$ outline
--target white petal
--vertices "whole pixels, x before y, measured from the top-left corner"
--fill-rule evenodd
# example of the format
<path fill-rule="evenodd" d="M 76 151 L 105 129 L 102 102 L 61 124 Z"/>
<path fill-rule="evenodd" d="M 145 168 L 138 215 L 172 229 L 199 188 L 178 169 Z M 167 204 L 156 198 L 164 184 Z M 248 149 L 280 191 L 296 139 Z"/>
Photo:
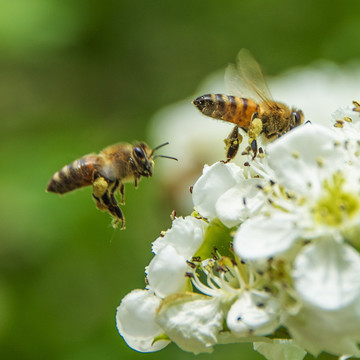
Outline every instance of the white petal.
<path fill-rule="evenodd" d="M 268 360 L 301 360 L 306 356 L 306 351 L 301 348 L 295 344 L 292 340 L 280 339 L 274 339 L 272 343 L 258 342 L 254 342 L 254 349 L 264 356 Z"/>
<path fill-rule="evenodd" d="M 352 108 L 354 107 L 347 106 L 349 107 L 337 109 L 332 115 L 332 120 L 333 124 L 339 119 L 344 119 L 344 117 L 349 117 L 353 120 L 350 123 L 346 122 L 342 128 L 333 128 L 337 133 L 338 136 L 342 136 L 346 141 L 350 141 L 350 146 L 359 140 L 360 134 L 359 128 L 360 128 L 359 116 L 354 116 L 355 114 Z"/>
<path fill-rule="evenodd" d="M 360 296 L 360 256 L 352 247 L 332 240 L 322 240 L 317 243 L 307 246 L 295 259 L 293 275 L 295 288 L 300 297 L 308 303 L 324 309 L 333 310 L 341 308 L 345 306 Z"/>
<path fill-rule="evenodd" d="M 265 199 L 264 195 L 257 187 L 257 185 L 262 185 L 264 181 L 261 179 L 249 179 L 245 180 L 231 188 L 221 195 L 216 203 L 216 213 L 221 222 L 228 227 L 232 227 L 238 225 L 248 217 L 254 214 L 264 203 Z"/>
<path fill-rule="evenodd" d="M 205 166 L 202 175 L 195 184 L 193 188 L 192 195 L 194 206 L 201 215 L 207 218 L 213 218 L 217 217 L 215 206 L 219 197 L 225 192 L 243 179 L 243 173 L 242 169 L 234 164 L 226 164 L 219 162 L 211 166 Z"/>
<path fill-rule="evenodd" d="M 212 345 L 217 344 L 217 335 L 222 328 L 224 319 L 219 300 L 216 298 L 210 298 L 198 295 L 183 295 L 175 298 L 171 301 L 167 299 L 164 304 L 160 309 L 156 320 L 161 326 L 172 341 L 176 343 L 179 347 L 186 351 L 190 351 L 196 354 L 203 352 L 212 352 Z"/>
<path fill-rule="evenodd" d="M 117 309 L 116 318 L 116 325 L 119 333 L 128 345 L 135 350 L 142 352 L 152 352 L 160 350 L 168 345 L 169 341 L 161 340 L 154 342 L 154 339 L 164 333 L 160 326 L 155 321 L 155 317 L 156 311 L 160 304 L 161 300 L 146 290 L 134 290 L 122 299 L 121 303 Z"/>
<path fill-rule="evenodd" d="M 153 252 L 156 254 L 163 248 L 169 245 L 171 245 L 176 249 L 177 253 L 187 259 L 191 258 L 199 247 L 201 246 L 207 224 L 205 221 L 190 216 L 184 217 L 186 218 L 179 217 L 173 220 L 172 227 L 171 229 L 167 230 L 164 236 L 157 239 L 153 244 Z"/>
<path fill-rule="evenodd" d="M 288 329 L 292 338 L 297 344 L 305 349 L 317 358 L 319 353 L 324 351 L 336 355 L 353 355 L 356 357 L 360 357 L 360 352 L 357 344 L 360 340 L 360 307 L 352 305 L 338 310 L 323 310 L 316 307 L 308 306 L 304 306 L 296 316 L 289 316 L 285 318 L 283 323 Z M 360 305 L 360 299 L 358 299 L 358 305 Z"/>
<path fill-rule="evenodd" d="M 162 298 L 175 293 L 185 291 L 188 280 L 185 276 L 188 267 L 186 263 L 186 259 L 177 252 L 173 246 L 168 245 L 157 253 L 157 254 L 151 261 L 148 267 L 147 276 L 150 289 L 154 291 L 156 295 Z"/>
<path fill-rule="evenodd" d="M 267 147 L 268 158 L 270 166 L 275 172 L 278 181 L 286 188 L 297 192 L 306 195 L 310 193 L 317 194 L 320 190 L 322 181 L 331 174 L 342 168 L 345 162 L 345 154 L 340 146 L 334 146 L 337 139 L 332 131 L 324 127 L 313 124 L 307 124 L 294 129 L 275 141 Z M 318 166 L 320 161 L 323 166 Z"/>
<path fill-rule="evenodd" d="M 278 307 L 277 303 L 266 294 L 259 295 L 247 291 L 240 295 L 239 299 L 232 305 L 227 315 L 227 325 L 228 327 L 234 335 L 242 336 L 251 334 L 258 335 L 267 335 L 273 332 L 279 325 L 279 320 Z"/>
<path fill-rule="evenodd" d="M 273 213 L 268 217 L 261 215 L 253 217 L 242 224 L 236 233 L 234 239 L 234 249 L 237 255 L 246 260 L 254 260 L 267 258 L 283 252 L 289 249 L 299 235 L 299 231 L 296 227 L 296 217 L 297 216 L 279 211 Z"/>

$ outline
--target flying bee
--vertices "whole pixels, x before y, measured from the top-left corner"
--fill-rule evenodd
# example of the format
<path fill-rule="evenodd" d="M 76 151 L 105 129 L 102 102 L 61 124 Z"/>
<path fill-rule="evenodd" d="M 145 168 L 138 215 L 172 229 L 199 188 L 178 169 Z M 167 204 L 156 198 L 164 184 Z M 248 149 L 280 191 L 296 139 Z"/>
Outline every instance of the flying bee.
<path fill-rule="evenodd" d="M 273 100 L 264 78 L 263 74 L 259 65 L 248 50 L 243 49 L 238 53 L 237 66 L 229 65 L 225 73 L 225 81 L 229 91 L 234 95 L 212 94 L 206 94 L 195 99 L 193 103 L 203 114 L 213 118 L 223 120 L 235 124 L 234 128 L 225 141 L 227 162 L 234 158 L 237 152 L 242 139 L 239 135 L 238 128 L 243 130 L 249 135 L 249 142 L 255 158 L 257 151 L 257 144 L 256 140 L 261 134 L 267 141 L 272 141 L 295 127 L 303 123 L 304 117 L 303 112 L 294 108 L 290 108 L 284 104 Z"/>
<path fill-rule="evenodd" d="M 121 196 L 121 204 L 124 204 L 124 183 L 134 181 L 136 189 L 141 177 L 151 177 L 153 172 L 154 160 L 157 157 L 161 157 L 176 160 L 178 159 L 168 156 L 162 155 L 154 155 L 155 151 L 168 144 L 168 142 L 160 145 L 153 149 L 143 142 L 133 144 L 123 143 L 110 146 L 101 151 L 99 155 L 91 154 L 85 156 L 65 166 L 59 171 L 54 174 L 47 185 L 47 191 L 60 194 L 63 194 L 82 187 L 92 185 L 93 189 L 92 195 L 96 203 L 98 209 L 109 212 L 113 219 L 113 226 L 117 227 L 118 223 L 121 222 L 121 229 L 125 229 L 125 219 L 115 195 L 118 190 Z"/>

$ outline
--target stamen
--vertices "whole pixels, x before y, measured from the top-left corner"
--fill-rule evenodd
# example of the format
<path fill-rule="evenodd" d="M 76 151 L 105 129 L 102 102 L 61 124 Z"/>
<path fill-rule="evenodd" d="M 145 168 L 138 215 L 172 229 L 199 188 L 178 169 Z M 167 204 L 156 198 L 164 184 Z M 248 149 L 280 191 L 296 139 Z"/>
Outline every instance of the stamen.
<path fill-rule="evenodd" d="M 193 285 L 197 290 L 206 295 L 213 296 L 227 295 L 232 296 L 241 292 L 249 286 L 247 285 L 249 276 L 244 265 L 241 264 L 238 266 L 236 261 L 232 261 L 233 259 L 221 256 L 221 255 L 216 249 L 216 260 L 212 259 L 208 259 L 197 265 L 188 261 L 188 265 L 190 266 L 192 276 L 186 275 L 191 278 L 191 280 Z M 201 280 L 199 272 L 203 272 L 207 279 Z"/>

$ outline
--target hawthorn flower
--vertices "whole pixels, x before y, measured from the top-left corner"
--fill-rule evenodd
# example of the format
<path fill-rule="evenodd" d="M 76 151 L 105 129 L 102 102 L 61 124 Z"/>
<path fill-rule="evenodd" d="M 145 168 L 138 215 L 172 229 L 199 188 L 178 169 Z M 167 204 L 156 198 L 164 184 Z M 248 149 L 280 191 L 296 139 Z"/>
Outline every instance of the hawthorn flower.
<path fill-rule="evenodd" d="M 269 194 L 270 204 L 264 208 L 262 213 L 254 216 L 239 227 L 234 238 L 234 248 L 236 253 L 245 260 L 257 260 L 280 255 L 291 259 L 291 249 L 307 241 L 307 246 L 302 246 L 294 259 L 292 275 L 296 292 L 304 301 L 322 308 L 334 310 L 351 302 L 360 296 L 360 280 L 357 275 L 360 270 L 360 256 L 356 250 L 345 243 L 345 238 L 343 234 L 356 231 L 360 220 L 360 177 L 357 169 L 352 166 L 341 144 L 337 144 L 337 139 L 334 133 L 327 129 L 316 125 L 306 125 L 293 131 L 267 147 L 269 165 L 274 173 L 274 181 L 278 182 L 273 187 L 273 193 Z M 357 234 L 352 234 L 352 239 L 347 235 L 346 241 L 357 241 Z"/>
<path fill-rule="evenodd" d="M 188 267 L 186 261 L 192 258 L 195 252 L 202 244 L 207 223 L 202 220 L 189 216 L 185 218 L 175 218 L 172 224 L 172 228 L 162 234 L 153 244 L 153 251 L 155 255 L 146 270 L 147 276 L 147 289 L 143 290 L 137 289 L 125 296 L 117 310 L 116 321 L 118 330 L 129 346 L 140 352 L 144 352 L 157 351 L 169 344 L 168 335 L 163 339 L 164 330 L 157 324 L 156 320 L 157 310 L 166 296 L 186 291 L 189 281 L 184 275 Z"/>
<path fill-rule="evenodd" d="M 161 303 L 161 299 L 157 297 L 149 291 L 137 289 L 129 293 L 122 299 L 121 304 L 117 309 L 116 320 L 116 325 L 119 332 L 130 347 L 140 352 L 151 352 L 160 350 L 168 345 L 170 341 L 167 338 L 154 341 L 157 337 L 161 337 L 163 330 L 155 321 L 156 311 Z"/>
<path fill-rule="evenodd" d="M 172 294 L 187 290 L 188 280 L 184 275 L 187 270 L 187 266 L 186 261 L 191 259 L 197 250 L 202 244 L 205 232 L 208 225 L 204 220 L 189 216 L 184 218 L 179 217 L 174 219 L 172 224 L 172 228 L 167 231 L 154 242 L 152 249 L 155 255 L 147 268 L 147 273 L 148 289 L 152 290 L 156 295 L 162 298 Z"/>
<path fill-rule="evenodd" d="M 148 285 L 146 290 L 134 290 L 125 297 L 118 308 L 116 318 L 118 330 L 130 347 L 142 352 L 158 351 L 172 341 L 184 350 L 195 353 L 210 352 L 216 343 L 244 341 L 258 334 L 259 340 L 266 341 L 262 336 L 271 334 L 280 324 L 278 304 L 273 295 L 264 288 L 256 273 L 251 271 L 239 259 L 235 260 L 214 251 L 215 244 L 223 247 L 223 251 L 229 254 L 230 231 L 219 222 L 208 223 L 196 217 L 174 218 L 172 228 L 153 243 L 154 257 L 147 269 L 147 279 Z M 144 328 L 138 326 L 143 322 Z"/>
<path fill-rule="evenodd" d="M 257 157 L 246 155 L 244 166 L 220 162 L 204 167 L 203 172 L 192 188 L 192 197 L 195 210 L 191 216 L 175 218 L 170 229 L 163 233 L 153 244 L 154 256 L 146 270 L 147 278 L 147 289 L 131 291 L 122 301 L 117 311 L 117 328 L 129 346 L 138 351 L 147 352 L 158 351 L 172 342 L 184 350 L 195 353 L 211 352 L 215 345 L 240 342 L 252 342 L 255 349 L 269 359 L 303 359 L 307 351 L 316 357 L 323 351 L 341 357 L 360 356 L 360 177 L 360 140 L 359 117 L 356 112 L 347 110 L 338 112 L 328 125 L 305 124 L 292 130 L 270 144 L 263 144 L 263 152 Z"/>
<path fill-rule="evenodd" d="M 209 219 L 218 218 L 222 223 L 228 227 L 232 227 L 239 224 L 258 210 L 263 204 L 266 198 L 262 193 L 258 191 L 258 187 L 266 183 L 266 179 L 254 178 L 246 178 L 242 168 L 234 164 L 230 163 L 226 164 L 219 162 L 211 166 L 205 165 L 202 175 L 195 184 L 192 191 L 192 196 L 195 209 L 203 216 Z"/>

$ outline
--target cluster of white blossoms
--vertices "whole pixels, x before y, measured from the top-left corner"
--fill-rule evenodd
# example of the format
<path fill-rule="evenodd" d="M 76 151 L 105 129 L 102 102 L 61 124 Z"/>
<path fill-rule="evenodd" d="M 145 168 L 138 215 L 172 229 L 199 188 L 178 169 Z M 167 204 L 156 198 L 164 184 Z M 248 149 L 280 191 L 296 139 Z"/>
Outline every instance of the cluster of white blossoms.
<path fill-rule="evenodd" d="M 203 173 L 192 188 L 192 197 L 195 210 L 191 216 L 174 218 L 171 229 L 164 232 L 153 244 L 154 257 L 146 269 L 147 279 L 146 289 L 136 289 L 125 296 L 117 310 L 116 320 L 118 331 L 130 347 L 141 352 L 158 351 L 173 342 L 183 350 L 195 353 L 210 352 L 214 345 L 238 342 L 252 342 L 255 349 L 269 359 L 303 359 L 307 351 L 316 357 L 321 351 L 344 357 L 360 357 L 360 120 L 358 111 L 340 109 L 328 126 L 307 123 L 294 129 L 263 148 L 263 153 L 253 159 L 247 154 L 243 167 L 234 164 L 218 162 L 204 168 Z"/>

